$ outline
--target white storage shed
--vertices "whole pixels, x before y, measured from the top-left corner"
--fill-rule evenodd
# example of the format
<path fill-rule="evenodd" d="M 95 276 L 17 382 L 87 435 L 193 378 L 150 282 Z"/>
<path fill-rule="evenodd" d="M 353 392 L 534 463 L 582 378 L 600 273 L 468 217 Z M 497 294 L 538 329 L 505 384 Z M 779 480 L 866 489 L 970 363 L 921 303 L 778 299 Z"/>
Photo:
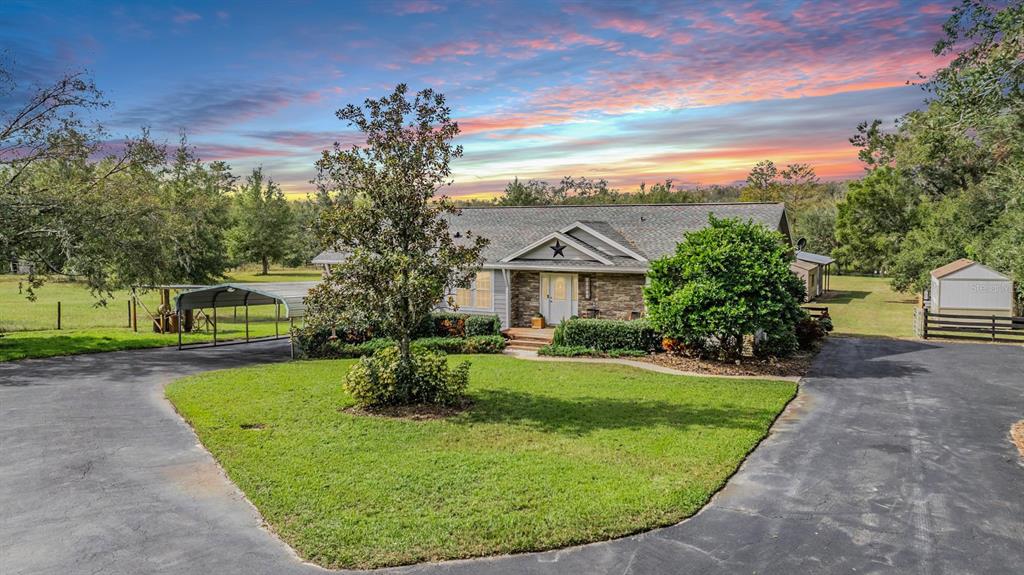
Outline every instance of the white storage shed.
<path fill-rule="evenodd" d="M 960 259 L 932 271 L 929 304 L 928 308 L 931 313 L 946 314 L 1013 316 L 1014 312 L 1014 302 L 1013 281 L 1008 277 L 986 266 L 969 259 Z"/>

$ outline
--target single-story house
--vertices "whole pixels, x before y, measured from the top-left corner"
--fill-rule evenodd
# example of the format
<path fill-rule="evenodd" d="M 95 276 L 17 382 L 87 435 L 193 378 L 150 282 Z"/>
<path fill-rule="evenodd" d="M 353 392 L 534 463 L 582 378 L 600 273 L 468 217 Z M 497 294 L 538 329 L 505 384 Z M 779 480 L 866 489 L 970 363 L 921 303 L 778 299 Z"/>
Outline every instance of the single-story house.
<path fill-rule="evenodd" d="M 824 294 L 829 289 L 830 267 L 834 262 L 834 258 L 827 256 L 799 250 L 795 254 L 795 258 L 790 267 L 791 271 L 805 282 L 808 302 Z"/>
<path fill-rule="evenodd" d="M 1013 316 L 1015 311 L 1013 282 L 1011 278 L 989 267 L 966 258 L 962 258 L 935 269 L 930 272 L 930 289 L 925 298 L 929 312 L 940 314 Z"/>
<path fill-rule="evenodd" d="M 708 224 L 710 216 L 751 220 L 791 238 L 784 205 L 780 203 L 717 203 L 711 204 L 613 205 L 572 205 L 464 208 L 449 221 L 451 230 L 458 238 L 469 232 L 490 239 L 482 255 L 484 261 L 470 288 L 460 289 L 453 295 L 460 310 L 468 313 L 497 314 L 504 327 L 529 327 L 534 314 L 541 314 L 548 324 L 557 324 L 572 316 L 618 319 L 632 319 L 644 315 L 643 291 L 650 262 L 674 252 L 685 233 L 701 229 Z M 326 269 L 344 260 L 344 254 L 327 250 L 312 260 Z"/>

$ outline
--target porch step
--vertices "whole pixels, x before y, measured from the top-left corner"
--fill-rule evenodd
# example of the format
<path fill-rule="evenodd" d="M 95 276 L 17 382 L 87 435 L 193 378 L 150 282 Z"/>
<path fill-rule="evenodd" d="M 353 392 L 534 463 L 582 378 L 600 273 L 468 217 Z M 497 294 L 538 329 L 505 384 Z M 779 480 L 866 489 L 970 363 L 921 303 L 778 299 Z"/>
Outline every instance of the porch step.
<path fill-rule="evenodd" d="M 551 342 L 532 339 L 531 340 L 523 339 L 511 339 L 507 344 L 506 349 L 514 349 L 534 351 L 549 344 Z"/>
<path fill-rule="evenodd" d="M 551 343 L 553 334 L 553 329 L 510 328 L 504 332 L 509 338 L 507 348 L 512 349 L 527 350 L 534 351 L 540 348 Z"/>

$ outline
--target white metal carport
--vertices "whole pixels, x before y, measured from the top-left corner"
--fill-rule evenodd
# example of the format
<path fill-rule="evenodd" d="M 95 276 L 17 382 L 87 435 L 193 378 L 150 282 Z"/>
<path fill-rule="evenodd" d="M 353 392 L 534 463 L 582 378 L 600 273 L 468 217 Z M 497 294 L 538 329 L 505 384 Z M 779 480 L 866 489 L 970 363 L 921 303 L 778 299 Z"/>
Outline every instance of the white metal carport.
<path fill-rule="evenodd" d="M 255 305 L 279 305 L 275 323 L 275 336 L 271 338 L 263 337 L 258 340 L 275 339 L 281 337 L 277 327 L 277 320 L 285 319 L 291 326 L 296 318 L 304 317 L 306 308 L 305 299 L 311 289 L 320 282 L 307 282 L 228 283 L 198 288 L 181 293 L 175 299 L 176 312 L 179 314 L 178 347 L 182 349 L 181 324 L 180 317 L 186 310 L 205 309 L 213 309 L 213 346 L 218 345 L 217 336 L 217 309 L 229 307 L 245 307 L 245 342 L 253 341 L 249 336 L 248 307 Z M 280 314 L 280 307 L 284 307 L 284 314 Z"/>

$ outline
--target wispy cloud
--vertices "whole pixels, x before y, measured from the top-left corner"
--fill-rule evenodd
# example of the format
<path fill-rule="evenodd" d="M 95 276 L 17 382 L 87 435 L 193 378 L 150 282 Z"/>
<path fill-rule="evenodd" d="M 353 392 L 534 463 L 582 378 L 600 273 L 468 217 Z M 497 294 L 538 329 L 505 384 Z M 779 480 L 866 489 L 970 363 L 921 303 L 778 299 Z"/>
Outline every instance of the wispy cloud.
<path fill-rule="evenodd" d="M 186 24 L 203 19 L 201 15 L 195 12 L 182 10 L 177 10 L 173 16 L 172 21 L 177 24 Z"/>
<path fill-rule="evenodd" d="M 428 0 L 404 0 L 406 1 L 397 2 L 394 9 L 394 13 L 401 16 L 416 14 L 426 14 L 445 11 L 446 7 L 442 4 Z"/>
<path fill-rule="evenodd" d="M 228 127 L 254 119 L 271 116 L 294 102 L 303 95 L 286 87 L 218 83 L 181 88 L 114 116 L 115 125 L 131 127 L 148 126 L 171 132 L 184 129 L 191 133 L 200 133 Z"/>

